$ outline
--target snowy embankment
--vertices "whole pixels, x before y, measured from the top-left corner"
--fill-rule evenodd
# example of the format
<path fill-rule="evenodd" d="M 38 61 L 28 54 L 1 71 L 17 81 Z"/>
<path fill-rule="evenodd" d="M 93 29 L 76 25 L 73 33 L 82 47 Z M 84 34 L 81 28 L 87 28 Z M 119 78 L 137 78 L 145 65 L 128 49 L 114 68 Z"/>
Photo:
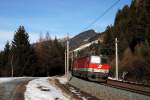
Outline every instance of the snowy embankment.
<path fill-rule="evenodd" d="M 113 77 L 108 77 L 109 80 L 113 80 L 120 81 L 124 81 L 122 79 L 118 79 Z"/>
<path fill-rule="evenodd" d="M 4 83 L 12 81 L 18 79 L 23 79 L 27 77 L 1 77 L 0 79 L 0 83 Z"/>
<path fill-rule="evenodd" d="M 3 83 L 11 81 L 15 79 L 16 78 L 0 78 L 0 83 Z"/>
<path fill-rule="evenodd" d="M 64 96 L 62 91 L 58 88 L 55 86 L 51 84 L 50 84 L 49 80 L 52 80 L 57 79 L 61 82 L 59 83 L 65 84 L 67 81 L 65 77 L 47 77 L 45 78 L 41 78 L 35 79 L 29 82 L 26 89 L 25 96 L 25 100 L 69 100 L 69 97 Z"/>

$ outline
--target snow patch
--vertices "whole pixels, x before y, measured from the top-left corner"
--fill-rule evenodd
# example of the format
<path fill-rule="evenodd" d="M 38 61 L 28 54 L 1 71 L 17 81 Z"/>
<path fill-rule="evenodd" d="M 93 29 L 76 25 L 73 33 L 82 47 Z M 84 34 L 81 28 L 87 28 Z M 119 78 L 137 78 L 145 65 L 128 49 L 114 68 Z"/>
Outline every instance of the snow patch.
<path fill-rule="evenodd" d="M 14 80 L 14 78 L 0 78 L 0 83 L 8 82 Z"/>
<path fill-rule="evenodd" d="M 1 78 L 0 79 L 0 83 L 4 83 L 12 81 L 18 79 L 22 79 L 26 77 L 3 77 Z"/>
<path fill-rule="evenodd" d="M 66 84 L 67 82 L 67 77 L 63 76 L 59 77 L 55 76 L 54 77 L 50 77 L 50 79 L 58 79 L 61 84 Z"/>
<path fill-rule="evenodd" d="M 112 77 L 108 77 L 108 79 L 113 80 L 120 81 L 124 81 L 121 79 L 114 78 Z"/>
<path fill-rule="evenodd" d="M 85 97 L 81 96 L 81 92 L 72 87 L 69 87 L 69 90 L 77 96 L 79 97 L 77 98 L 80 98 L 82 100 L 87 100 L 91 97 Z"/>
<path fill-rule="evenodd" d="M 62 92 L 61 90 L 50 84 L 49 79 L 59 79 L 60 81 L 60 82 L 64 83 L 67 81 L 63 78 L 65 77 L 59 77 L 61 78 L 57 77 L 47 77 L 45 78 L 40 78 L 30 81 L 26 87 L 27 87 L 26 89 L 25 96 L 25 100 L 69 100 L 69 98 L 65 97 Z"/>

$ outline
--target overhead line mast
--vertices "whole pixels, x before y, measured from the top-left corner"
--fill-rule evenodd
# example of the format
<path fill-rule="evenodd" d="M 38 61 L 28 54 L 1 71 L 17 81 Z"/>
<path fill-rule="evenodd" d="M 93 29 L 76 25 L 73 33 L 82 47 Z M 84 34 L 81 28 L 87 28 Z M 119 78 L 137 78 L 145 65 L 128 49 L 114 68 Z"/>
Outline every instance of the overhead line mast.
<path fill-rule="evenodd" d="M 67 80 L 69 80 L 69 34 L 67 34 L 67 64 L 66 62 L 67 68 Z"/>
<path fill-rule="evenodd" d="M 118 42 L 117 38 L 115 38 L 115 42 L 116 52 L 116 80 L 118 80 Z"/>
<path fill-rule="evenodd" d="M 66 48 L 65 51 L 65 77 L 67 77 L 67 60 L 66 57 L 67 59 L 66 55 L 67 57 Z"/>

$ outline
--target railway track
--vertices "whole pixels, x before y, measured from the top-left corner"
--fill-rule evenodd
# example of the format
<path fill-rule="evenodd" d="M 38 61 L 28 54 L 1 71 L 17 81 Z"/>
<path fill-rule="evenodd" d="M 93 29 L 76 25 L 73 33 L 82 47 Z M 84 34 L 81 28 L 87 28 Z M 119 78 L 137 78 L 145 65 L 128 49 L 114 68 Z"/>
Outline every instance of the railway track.
<path fill-rule="evenodd" d="M 107 84 L 103 83 L 101 83 L 101 84 L 112 87 L 122 89 L 133 92 L 141 94 L 150 96 L 150 86 L 148 85 L 133 83 L 121 81 L 112 80 L 108 79 Z"/>
<path fill-rule="evenodd" d="M 105 100 L 150 100 L 150 86 L 148 85 L 139 84 L 127 82 L 112 80 L 108 80 L 108 82 L 106 83 L 102 83 L 90 81 L 85 80 L 74 77 L 70 80 L 69 84 L 70 84 L 80 89 L 81 90 L 86 92 L 94 96 L 95 96 L 100 99 Z"/>

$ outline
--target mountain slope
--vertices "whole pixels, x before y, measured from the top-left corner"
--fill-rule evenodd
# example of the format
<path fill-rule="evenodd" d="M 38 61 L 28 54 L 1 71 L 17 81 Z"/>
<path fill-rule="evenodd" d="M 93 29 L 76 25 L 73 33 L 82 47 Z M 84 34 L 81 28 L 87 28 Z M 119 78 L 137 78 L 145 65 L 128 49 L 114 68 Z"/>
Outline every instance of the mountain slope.
<path fill-rule="evenodd" d="M 77 35 L 71 39 L 70 40 L 70 44 L 71 48 L 75 48 L 83 44 L 87 43 L 89 39 L 97 35 L 97 33 L 93 30 L 90 30 L 83 32 Z"/>

